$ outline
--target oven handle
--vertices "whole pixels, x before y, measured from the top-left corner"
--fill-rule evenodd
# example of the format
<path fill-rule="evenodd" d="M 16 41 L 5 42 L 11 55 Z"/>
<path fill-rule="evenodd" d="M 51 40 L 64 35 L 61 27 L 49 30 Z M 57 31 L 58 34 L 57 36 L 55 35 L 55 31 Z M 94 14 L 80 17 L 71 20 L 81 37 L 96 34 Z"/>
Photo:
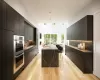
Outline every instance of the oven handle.
<path fill-rule="evenodd" d="M 17 56 L 14 57 L 17 58 L 25 54 L 22 54 L 24 53 L 21 54 Z"/>

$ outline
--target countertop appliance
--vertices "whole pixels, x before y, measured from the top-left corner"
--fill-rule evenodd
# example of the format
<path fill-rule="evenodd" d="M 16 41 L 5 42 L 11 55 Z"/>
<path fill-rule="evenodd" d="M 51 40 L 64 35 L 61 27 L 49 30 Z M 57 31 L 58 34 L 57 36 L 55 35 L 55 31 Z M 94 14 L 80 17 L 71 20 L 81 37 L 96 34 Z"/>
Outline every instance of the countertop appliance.
<path fill-rule="evenodd" d="M 13 41 L 14 45 L 14 64 L 13 68 L 15 69 L 13 69 L 14 75 L 24 64 L 24 36 L 14 35 L 13 38 L 14 43 Z"/>

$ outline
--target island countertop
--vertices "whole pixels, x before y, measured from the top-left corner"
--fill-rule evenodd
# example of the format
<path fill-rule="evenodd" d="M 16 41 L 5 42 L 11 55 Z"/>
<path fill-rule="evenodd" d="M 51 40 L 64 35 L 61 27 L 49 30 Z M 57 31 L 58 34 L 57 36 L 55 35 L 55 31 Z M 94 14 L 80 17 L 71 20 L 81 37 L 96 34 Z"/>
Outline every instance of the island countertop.
<path fill-rule="evenodd" d="M 52 45 L 48 46 L 45 46 L 41 49 L 45 50 L 49 49 L 47 50 L 55 49 L 53 50 L 57 50 L 59 49 L 55 46 L 57 45 Z"/>

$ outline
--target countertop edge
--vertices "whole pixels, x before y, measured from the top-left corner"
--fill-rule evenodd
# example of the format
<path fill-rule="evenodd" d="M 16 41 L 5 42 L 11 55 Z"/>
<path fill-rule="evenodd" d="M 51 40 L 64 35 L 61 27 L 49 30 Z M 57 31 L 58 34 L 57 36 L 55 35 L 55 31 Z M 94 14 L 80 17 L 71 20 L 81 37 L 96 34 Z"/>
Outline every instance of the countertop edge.
<path fill-rule="evenodd" d="M 86 50 L 81 50 L 76 47 L 69 45 L 65 45 L 68 46 L 74 49 L 78 50 L 82 52 L 88 53 L 92 53 L 92 51 Z"/>

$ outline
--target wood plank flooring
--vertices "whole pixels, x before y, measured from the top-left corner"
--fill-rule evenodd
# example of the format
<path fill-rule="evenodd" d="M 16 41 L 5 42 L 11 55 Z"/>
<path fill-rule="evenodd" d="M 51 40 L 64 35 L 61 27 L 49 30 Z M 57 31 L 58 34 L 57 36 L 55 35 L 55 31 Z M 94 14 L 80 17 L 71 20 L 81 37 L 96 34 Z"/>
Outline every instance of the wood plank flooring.
<path fill-rule="evenodd" d="M 100 79 L 99 79 L 92 74 L 83 74 L 72 62 L 69 58 L 64 55 L 62 55 L 62 59 L 61 57 L 59 61 L 60 61 L 60 67 L 56 68 L 42 68 L 41 65 L 41 54 L 38 54 L 32 61 L 24 71 L 18 76 L 16 80 L 100 80 Z"/>

